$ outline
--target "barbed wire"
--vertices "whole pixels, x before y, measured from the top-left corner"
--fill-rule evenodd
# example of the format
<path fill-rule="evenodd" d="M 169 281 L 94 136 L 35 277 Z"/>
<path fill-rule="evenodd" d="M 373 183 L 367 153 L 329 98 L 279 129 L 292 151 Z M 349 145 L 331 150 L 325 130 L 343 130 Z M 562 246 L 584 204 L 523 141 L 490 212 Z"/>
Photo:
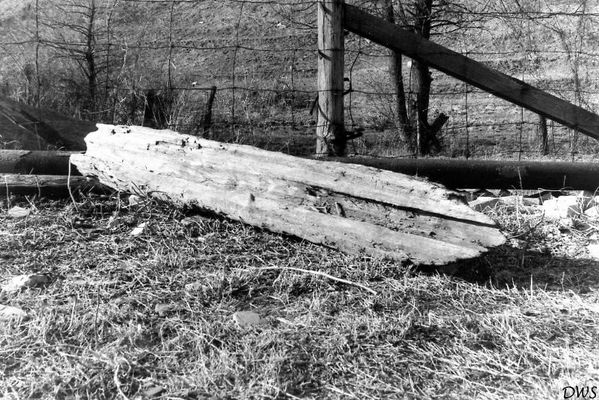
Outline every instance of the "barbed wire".
<path fill-rule="evenodd" d="M 316 1 L 312 0 L 128 0 L 104 2 L 94 10 L 89 3 L 76 0 L 46 0 L 33 10 L 40 23 L 34 26 L 32 15 L 23 17 L 13 34 L 0 26 L 0 54 L 12 61 L 1 68 L 0 93 L 31 104 L 37 102 L 70 115 L 112 123 L 146 123 L 151 117 L 148 93 L 155 92 L 166 110 L 165 126 L 191 133 L 231 136 L 238 142 L 256 140 L 256 135 L 310 138 L 317 126 L 314 106 L 317 95 Z M 456 30 L 441 29 L 433 39 L 451 49 L 593 111 L 599 109 L 599 85 L 594 78 L 599 67 L 599 46 L 594 45 L 597 32 L 588 27 L 597 22 L 599 14 L 588 8 L 519 9 L 519 2 L 504 1 L 511 9 L 490 9 L 490 3 L 464 11 Z M 444 145 L 441 155 L 477 157 L 492 153 L 513 158 L 538 152 L 542 125 L 536 115 L 434 71 L 428 114 L 445 113 L 450 117 L 439 136 Z M 350 33 L 346 38 L 346 75 L 348 130 L 362 128 L 366 134 L 354 141 L 353 151 L 366 155 L 401 150 L 400 129 L 392 104 L 397 98 L 388 76 L 389 51 Z M 582 141 L 570 129 L 549 123 L 553 157 L 574 157 L 586 152 L 596 154 L 594 142 Z M 217 87 L 211 108 L 211 134 L 202 127 L 212 87 Z M 404 83 L 408 89 L 412 71 L 409 60 L 404 58 Z M 55 10 L 76 4 L 79 12 L 69 16 Z M 452 13 L 442 17 L 451 23 Z"/>

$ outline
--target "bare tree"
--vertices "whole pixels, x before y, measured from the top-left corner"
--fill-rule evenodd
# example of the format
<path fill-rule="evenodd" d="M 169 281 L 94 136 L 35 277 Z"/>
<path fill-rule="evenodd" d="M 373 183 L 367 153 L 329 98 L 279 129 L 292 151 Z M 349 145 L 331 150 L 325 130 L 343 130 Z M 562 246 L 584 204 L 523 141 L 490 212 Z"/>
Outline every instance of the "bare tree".
<path fill-rule="evenodd" d="M 501 20 L 510 28 L 512 35 L 520 37 L 526 34 L 531 38 L 527 41 L 520 41 L 520 46 L 518 50 L 526 54 L 540 51 L 543 41 L 538 38 L 543 34 L 543 39 L 547 41 L 547 34 L 553 35 L 561 46 L 561 50 L 566 59 L 564 65 L 568 67 L 571 74 L 570 78 L 573 89 L 573 96 L 569 100 L 582 107 L 593 109 L 592 105 L 585 96 L 584 84 L 583 61 L 586 55 L 583 49 L 585 45 L 596 37 L 596 30 L 592 29 L 596 21 L 591 14 L 588 0 L 579 0 L 569 5 L 570 11 L 564 10 L 564 5 L 557 6 L 542 0 L 527 2 L 515 0 L 513 3 L 499 2 L 497 12 L 500 16 L 516 13 L 521 16 L 520 20 L 515 22 L 506 17 Z M 539 128 L 542 154 L 547 154 L 548 150 L 547 129 L 545 117 L 540 116 Z M 573 129 L 570 144 L 572 155 L 576 152 L 579 133 Z M 562 96 L 569 91 L 562 90 L 558 95 Z M 525 20 L 528 26 L 522 25 Z M 553 53 L 557 49 L 552 49 Z"/>
<path fill-rule="evenodd" d="M 403 79 L 402 54 L 398 52 L 390 50 L 390 60 L 389 67 L 390 77 L 394 91 L 395 91 L 394 106 L 396 118 L 396 124 L 402 138 L 407 148 L 410 152 L 414 152 L 415 148 L 414 137 L 411 125 L 408 116 L 406 105 L 406 98 Z M 396 23 L 395 10 L 392 0 L 384 0 L 384 9 L 386 20 L 392 23 Z"/>
<path fill-rule="evenodd" d="M 58 3 L 54 3 L 54 15 L 42 23 L 53 33 L 49 39 L 44 40 L 44 44 L 56 50 L 57 56 L 74 62 L 84 79 L 87 93 L 87 113 L 92 114 L 97 110 L 99 79 L 100 74 L 107 66 L 101 54 L 104 50 L 98 47 L 99 21 L 100 9 L 96 0 L 68 0 Z"/>
<path fill-rule="evenodd" d="M 433 122 L 429 123 L 429 108 L 432 80 L 429 65 L 413 60 L 411 64 L 408 83 L 404 82 L 402 67 L 402 55 L 394 51 L 390 51 L 389 73 L 395 93 L 394 106 L 397 127 L 408 150 L 413 153 L 425 154 L 440 150 L 441 144 L 438 138 L 438 133 L 448 118 L 445 114 L 439 114 Z M 399 25 L 414 32 L 425 39 L 430 39 L 435 33 L 444 34 L 467 27 L 473 27 L 473 21 L 467 18 L 468 10 L 456 1 L 446 0 L 381 0 L 385 17 L 388 21 Z"/>
<path fill-rule="evenodd" d="M 41 87 L 40 62 L 39 64 L 40 54 L 40 46 L 41 42 L 40 35 L 40 13 L 39 0 L 36 0 L 35 3 L 35 62 L 36 87 L 35 102 L 35 106 L 39 108 L 40 107 Z"/>

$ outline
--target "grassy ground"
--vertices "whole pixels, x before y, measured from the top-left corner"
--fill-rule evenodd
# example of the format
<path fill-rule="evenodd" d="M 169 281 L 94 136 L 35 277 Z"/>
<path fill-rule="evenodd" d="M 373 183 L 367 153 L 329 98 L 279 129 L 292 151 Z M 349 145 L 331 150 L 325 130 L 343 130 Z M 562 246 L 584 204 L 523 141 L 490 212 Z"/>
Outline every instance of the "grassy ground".
<path fill-rule="evenodd" d="M 26 320 L 0 323 L 0 395 L 7 399 L 127 399 L 238 399 L 261 398 L 366 399 L 393 398 L 502 399 L 563 398 L 573 390 L 599 385 L 599 283 L 598 262 L 590 260 L 583 250 L 595 228 L 589 220 L 583 230 L 543 222 L 537 214 L 499 208 L 489 211 L 513 237 L 509 245 L 477 260 L 446 267 L 452 276 L 428 272 L 380 260 L 342 255 L 332 250 L 213 217 L 152 203 L 133 205 L 114 197 L 87 197 L 74 202 L 36 201 L 34 213 L 25 219 L 10 219 L 2 212 L 0 279 L 35 272 L 48 274 L 52 280 L 47 286 L 0 295 L 0 304 L 18 306 L 29 312 Z M 232 317 L 238 311 L 253 311 L 262 317 L 258 325 L 243 326 Z M 130 233 L 145 221 L 144 231 L 137 236 Z"/>
<path fill-rule="evenodd" d="M 571 227 L 545 222 L 537 212 L 499 207 L 489 211 L 511 237 L 510 244 L 479 259 L 445 267 L 451 276 L 368 258 L 344 256 L 332 250 L 213 217 L 151 203 L 133 206 L 115 197 L 85 197 L 76 203 L 36 201 L 34 213 L 25 219 L 8 219 L 5 203 L 0 214 L 0 281 L 19 274 L 44 273 L 51 277 L 48 285 L 14 293 L 0 292 L 0 304 L 22 307 L 29 317 L 21 322 L 0 321 L 0 397 L 11 399 L 150 399 L 227 399 L 272 398 L 355 399 L 401 398 L 494 399 L 565 398 L 573 392 L 599 386 L 599 262 L 591 259 L 585 247 L 599 228 L 599 222 L 577 219 Z M 314 116 L 308 114 L 313 99 L 315 55 L 312 32 L 301 44 L 281 26 L 280 16 L 248 3 L 242 13 L 238 2 L 227 2 L 217 8 L 201 2 L 192 14 L 184 2 L 176 11 L 197 23 L 178 23 L 175 83 L 188 89 L 180 114 L 202 113 L 204 93 L 189 87 L 194 80 L 201 86 L 219 86 L 214 118 L 234 140 L 281 151 L 312 153 Z M 538 146 L 533 116 L 480 93 L 463 94 L 470 89 L 435 74 L 435 91 L 457 93 L 433 98 L 432 109 L 452 116 L 445 133 L 448 155 L 462 156 L 466 130 L 469 149 L 476 157 L 511 158 Z M 385 94 L 390 86 L 372 86 L 387 77 L 386 60 L 375 53 L 372 63 L 362 55 L 352 75 L 354 88 L 374 95 L 355 95 L 352 111 L 358 124 L 367 125 L 366 136 L 355 143 L 359 154 L 394 155 L 399 146 L 390 126 Z M 144 52 L 136 63 L 127 64 L 123 87 L 128 91 L 133 81 L 147 88 L 164 78 L 167 50 Z M 127 40 L 145 45 L 164 35 L 166 14 L 144 7 L 146 14 L 129 24 L 140 34 Z M 551 153 L 575 157 L 570 133 L 556 128 Z M 565 64 L 565 53 L 553 60 L 540 59 L 545 70 L 525 80 L 535 83 L 547 74 L 561 85 L 554 67 Z M 233 317 L 242 310 L 260 314 L 262 323 L 245 327 Z M 21 76 L 26 59 L 3 63 L 7 76 Z M 493 41 L 470 37 L 494 50 L 514 50 L 510 40 L 498 47 Z M 236 23 L 243 27 L 239 43 L 212 41 L 217 37 L 232 38 Z M 522 79 L 523 65 L 506 66 L 503 70 Z M 6 47 L 2 56 L 9 60 L 26 52 Z M 70 97 L 53 86 L 50 95 L 57 100 Z M 139 236 L 130 233 L 143 222 L 147 224 Z M 555 51 L 559 45 L 538 40 Z M 163 27 L 148 35 L 146 27 Z M 597 154 L 595 145 L 590 144 L 588 154 Z M 236 121 L 229 121 L 235 104 Z M 234 43 L 236 52 L 223 51 Z M 545 57 L 546 48 L 533 51 Z M 584 51 L 594 50 L 592 40 Z M 230 86 L 240 87 L 233 96 Z"/>

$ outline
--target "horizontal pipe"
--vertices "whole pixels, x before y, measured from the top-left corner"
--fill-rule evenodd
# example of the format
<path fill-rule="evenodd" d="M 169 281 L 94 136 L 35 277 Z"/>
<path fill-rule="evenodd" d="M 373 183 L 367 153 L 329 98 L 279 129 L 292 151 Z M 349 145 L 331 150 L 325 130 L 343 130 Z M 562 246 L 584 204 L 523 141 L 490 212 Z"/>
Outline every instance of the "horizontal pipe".
<path fill-rule="evenodd" d="M 107 188 L 100 184 L 90 181 L 86 178 L 81 176 L 42 175 L 4 174 L 0 174 L 0 191 L 5 194 L 22 195 L 37 195 L 45 197 L 60 198 L 68 196 L 69 192 L 86 191 L 97 193 L 104 193 L 108 192 Z"/>
<path fill-rule="evenodd" d="M 32 174 L 55 175 L 69 175 L 69 157 L 75 152 L 59 151 L 41 151 L 19 150 L 2 150 L 0 153 L 0 173 L 9 174 Z M 71 175 L 80 175 L 73 166 L 70 171 Z"/>
<path fill-rule="evenodd" d="M 599 186 L 599 163 L 583 163 L 540 161 L 503 161 L 447 159 L 405 159 L 389 158 L 346 157 L 342 158 L 328 158 L 327 160 L 366 165 L 385 170 L 423 177 L 451 188 L 482 188 L 493 189 L 498 188 L 537 189 L 541 188 L 555 190 L 566 188 L 580 190 L 596 190 Z M 69 157 L 74 152 L 4 150 L 0 152 L 0 174 L 24 174 L 67 175 L 69 168 Z M 70 175 L 80 175 L 73 165 Z"/>
<path fill-rule="evenodd" d="M 328 158 L 328 160 L 360 164 L 395 172 L 424 177 L 432 181 L 440 183 L 450 188 L 511 189 L 545 189 L 552 190 L 567 189 L 595 191 L 599 186 L 599 163 L 588 163 L 533 161 L 501 161 L 479 160 L 437 159 L 387 159 L 360 157 L 345 157 L 343 158 Z"/>

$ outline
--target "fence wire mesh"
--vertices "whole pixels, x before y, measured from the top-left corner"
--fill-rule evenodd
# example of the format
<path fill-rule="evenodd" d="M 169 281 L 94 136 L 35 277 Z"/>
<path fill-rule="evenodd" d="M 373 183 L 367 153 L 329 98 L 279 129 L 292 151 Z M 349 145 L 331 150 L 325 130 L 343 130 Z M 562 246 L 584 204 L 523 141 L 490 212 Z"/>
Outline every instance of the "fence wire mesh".
<path fill-rule="evenodd" d="M 254 145 L 295 154 L 312 154 L 315 140 L 317 84 L 317 2 L 313 0 L 37 0 L 6 7 L 0 26 L 0 94 L 29 104 L 54 109 L 73 117 L 115 124 L 158 124 L 181 132 Z M 599 107 L 599 89 L 596 77 L 599 52 L 599 3 L 583 0 L 572 2 L 543 0 L 482 2 L 476 0 L 434 1 L 431 40 L 596 113 Z M 450 117 L 440 133 L 442 149 L 438 156 L 519 159 L 525 158 L 590 159 L 598 152 L 595 140 L 547 120 L 547 138 L 543 141 L 544 122 L 539 116 L 433 70 L 428 116 L 444 113 Z M 346 125 L 348 130 L 364 129 L 364 135 L 350 142 L 349 151 L 364 155 L 406 156 L 393 105 L 396 96 L 389 75 L 389 51 L 353 34 L 346 35 Z M 383 15 L 388 1 L 348 1 L 376 15 Z M 411 2 L 391 2 L 398 16 L 410 20 Z M 409 89 L 412 61 L 403 57 L 403 82 Z M 216 86 L 213 105 L 209 100 Z"/>

